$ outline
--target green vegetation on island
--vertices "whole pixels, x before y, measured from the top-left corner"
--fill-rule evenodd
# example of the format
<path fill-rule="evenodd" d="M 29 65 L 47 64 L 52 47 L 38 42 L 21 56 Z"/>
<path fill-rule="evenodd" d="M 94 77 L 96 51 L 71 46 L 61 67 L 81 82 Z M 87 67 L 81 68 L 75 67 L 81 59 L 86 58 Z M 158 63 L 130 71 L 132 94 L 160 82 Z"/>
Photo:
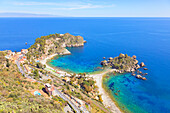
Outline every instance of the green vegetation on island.
<path fill-rule="evenodd" d="M 102 61 L 101 64 L 103 66 L 107 66 L 112 68 L 115 69 L 119 70 L 121 73 L 125 72 L 129 72 L 134 71 L 139 68 L 141 67 L 138 65 L 138 61 L 136 60 L 136 56 L 131 57 L 126 54 L 125 55 L 121 53 L 119 56 L 113 58 L 111 57 L 107 60 Z"/>
<path fill-rule="evenodd" d="M 124 54 L 120 53 L 119 56 L 113 58 L 111 57 L 107 60 L 101 61 L 101 65 L 104 67 L 108 67 L 112 69 L 116 69 L 115 72 L 121 73 L 132 72 L 133 77 L 134 76 L 136 75 L 136 79 L 137 78 L 145 80 L 147 79 L 144 77 L 142 77 L 142 75 L 146 75 L 148 73 L 144 73 L 144 74 L 140 71 L 138 69 L 143 67 L 145 66 L 143 62 L 141 62 L 139 66 L 138 61 L 137 59 L 136 61 L 136 56 L 134 55 L 131 57 L 126 54 Z M 142 74 L 140 76 L 139 74 L 137 76 L 135 73 L 135 71 L 138 71 L 136 72 Z M 147 68 L 142 68 L 145 70 L 147 70 Z"/>

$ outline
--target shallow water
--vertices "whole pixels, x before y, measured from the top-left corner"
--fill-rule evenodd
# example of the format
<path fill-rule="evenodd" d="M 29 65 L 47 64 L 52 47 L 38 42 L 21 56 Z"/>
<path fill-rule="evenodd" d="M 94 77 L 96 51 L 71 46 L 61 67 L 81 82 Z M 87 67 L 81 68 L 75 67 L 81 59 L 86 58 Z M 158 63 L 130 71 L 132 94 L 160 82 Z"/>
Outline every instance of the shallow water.
<path fill-rule="evenodd" d="M 120 106 L 124 106 L 128 109 L 133 112 L 144 112 L 165 113 L 170 112 L 170 82 L 170 73 L 169 75 L 170 66 L 170 18 L 0 18 L 0 50 L 10 49 L 14 51 L 19 51 L 23 48 L 28 48 L 34 41 L 37 37 L 54 33 L 65 33 L 67 32 L 74 35 L 80 35 L 84 37 L 87 42 L 84 47 L 74 48 L 68 48 L 73 54 L 56 59 L 52 60 L 51 64 L 65 70 L 72 71 L 77 73 L 82 72 L 93 72 L 97 70 L 96 68 L 100 66 L 100 62 L 103 57 L 117 56 L 121 53 L 126 53 L 131 56 L 136 55 L 139 62 L 144 62 L 149 70 L 145 71 L 150 74 L 146 75 L 147 81 L 139 80 L 132 76 L 128 74 L 119 76 L 114 76 L 109 78 L 105 84 L 108 85 L 112 83 L 116 84 L 109 88 L 111 89 L 115 88 L 120 89 L 119 99 L 118 97 L 117 101 Z M 24 45 L 26 41 L 29 45 Z M 113 96 L 116 97 L 114 93 L 113 91 Z"/>

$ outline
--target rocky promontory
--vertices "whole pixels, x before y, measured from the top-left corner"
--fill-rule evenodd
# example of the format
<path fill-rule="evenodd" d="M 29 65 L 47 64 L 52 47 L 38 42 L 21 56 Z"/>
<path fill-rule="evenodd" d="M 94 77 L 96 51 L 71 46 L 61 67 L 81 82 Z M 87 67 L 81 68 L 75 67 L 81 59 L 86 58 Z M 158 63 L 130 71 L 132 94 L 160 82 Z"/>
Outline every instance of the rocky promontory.
<path fill-rule="evenodd" d="M 29 59 L 33 58 L 34 59 L 43 59 L 49 55 L 55 54 L 64 55 L 65 55 L 66 51 L 69 55 L 70 54 L 66 49 L 65 47 L 75 47 L 84 46 L 84 43 L 87 41 L 84 41 L 83 37 L 79 36 L 75 36 L 68 33 L 63 34 L 59 34 L 55 33 L 57 34 L 52 34 L 45 36 L 41 36 L 41 37 L 36 39 L 34 44 L 29 48 L 28 49 L 27 58 Z"/>

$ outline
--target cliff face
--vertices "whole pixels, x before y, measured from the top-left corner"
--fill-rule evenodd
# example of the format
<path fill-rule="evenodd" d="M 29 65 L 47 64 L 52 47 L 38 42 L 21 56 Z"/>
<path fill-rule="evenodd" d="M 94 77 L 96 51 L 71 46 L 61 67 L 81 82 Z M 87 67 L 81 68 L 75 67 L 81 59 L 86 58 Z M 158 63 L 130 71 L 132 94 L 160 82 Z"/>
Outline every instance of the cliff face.
<path fill-rule="evenodd" d="M 44 55 L 48 55 L 56 53 L 61 54 L 67 51 L 65 48 L 66 47 L 75 47 L 84 46 L 84 41 L 83 37 L 79 36 L 75 36 L 68 33 L 64 34 L 52 34 L 47 36 L 43 36 L 39 38 L 37 38 L 35 42 L 28 50 L 29 50 L 28 55 L 28 56 L 33 55 L 33 57 L 38 58 L 43 56 Z"/>
<path fill-rule="evenodd" d="M 64 44 L 66 45 L 62 47 L 73 47 L 84 46 L 84 41 L 83 37 L 79 36 L 74 36 L 69 34 L 69 33 L 65 33 L 67 34 L 62 35 L 63 44 Z"/>

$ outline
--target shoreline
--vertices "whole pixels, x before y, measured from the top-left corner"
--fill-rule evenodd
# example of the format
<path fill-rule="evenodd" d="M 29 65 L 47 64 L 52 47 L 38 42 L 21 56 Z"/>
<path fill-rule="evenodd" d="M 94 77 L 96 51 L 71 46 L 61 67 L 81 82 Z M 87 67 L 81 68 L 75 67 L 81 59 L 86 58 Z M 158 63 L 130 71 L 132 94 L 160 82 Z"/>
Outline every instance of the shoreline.
<path fill-rule="evenodd" d="M 110 109 L 112 111 L 110 112 L 117 113 L 121 113 L 121 109 L 118 107 L 117 107 L 115 103 L 111 98 L 108 93 L 103 87 L 103 77 L 106 73 L 116 71 L 116 69 L 107 69 L 107 71 L 96 73 L 98 74 L 93 73 L 86 76 L 92 77 L 96 82 L 97 87 L 98 85 L 99 90 L 99 94 L 103 95 L 102 96 L 102 100 L 105 100 L 101 103 L 103 103 L 105 107 Z M 54 54 L 47 56 L 44 60 L 40 60 L 40 62 L 44 65 L 46 65 L 46 69 L 47 68 L 51 69 L 51 73 L 53 69 L 54 70 L 55 70 L 61 74 L 66 75 L 71 75 L 67 73 L 69 72 L 67 72 L 62 70 L 56 69 L 52 67 L 47 64 L 47 60 L 49 60 L 53 58 L 58 55 L 60 54 Z M 67 51 L 63 54 L 61 55 L 66 55 L 71 54 L 70 51 L 69 52 L 66 48 Z"/>
<path fill-rule="evenodd" d="M 108 87 L 104 84 L 104 80 L 102 80 L 102 86 L 104 90 L 105 90 L 107 94 L 112 100 L 118 108 L 122 113 L 126 112 L 127 113 L 131 113 L 127 108 L 119 106 L 119 105 L 115 98 L 112 94 L 110 90 L 108 89 L 110 88 L 106 88 Z M 106 73 L 104 76 L 105 78 Z M 117 75 L 116 74 L 116 76 L 117 76 Z"/>
<path fill-rule="evenodd" d="M 68 72 L 59 69 L 56 69 L 50 66 L 47 63 L 47 61 L 55 57 L 55 56 L 58 56 L 58 55 L 70 55 L 72 53 L 66 49 L 65 49 L 65 52 L 63 54 L 58 54 L 58 53 L 47 56 L 44 60 L 40 60 L 40 63 L 42 63 L 43 65 L 46 65 L 46 69 L 48 68 L 48 69 L 51 69 L 47 71 L 51 71 L 54 74 L 54 72 L 53 71 L 56 71 L 59 72 L 60 74 L 62 74 L 62 75 L 69 75 Z M 55 74 L 57 74 L 56 72 Z M 54 70 L 52 71 L 52 70 Z"/>
<path fill-rule="evenodd" d="M 103 103 L 105 107 L 110 109 L 112 111 L 110 112 L 117 113 L 121 113 L 121 109 L 114 103 L 116 102 L 112 100 L 108 93 L 103 87 L 103 77 L 106 73 L 116 71 L 116 69 L 110 69 L 102 73 L 98 74 L 92 74 L 88 76 L 91 77 L 96 81 L 96 85 L 98 86 L 99 90 L 99 94 L 103 95 L 102 96 Z"/>

